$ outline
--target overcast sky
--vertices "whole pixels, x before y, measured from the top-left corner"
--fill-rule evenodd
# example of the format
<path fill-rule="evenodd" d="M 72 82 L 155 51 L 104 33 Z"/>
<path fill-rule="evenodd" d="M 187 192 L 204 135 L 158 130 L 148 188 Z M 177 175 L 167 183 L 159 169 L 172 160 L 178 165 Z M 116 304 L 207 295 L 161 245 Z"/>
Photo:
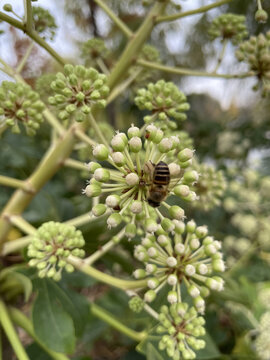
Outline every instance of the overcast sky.
<path fill-rule="evenodd" d="M 255 80 L 245 80 L 240 83 L 236 80 L 227 80 L 207 78 L 189 77 L 185 79 L 183 90 L 188 94 L 192 92 L 201 93 L 208 93 L 219 100 L 224 108 L 228 108 L 232 101 L 240 106 L 251 102 L 254 98 L 254 94 L 251 88 Z M 64 0 L 39 0 L 38 2 L 34 2 L 33 5 L 38 5 L 50 10 L 56 20 L 58 27 L 57 33 L 54 41 L 48 43 L 64 57 L 70 58 L 75 51 L 74 41 L 79 40 L 87 40 L 87 38 L 81 39 L 85 34 L 74 31 L 75 27 L 70 20 L 66 22 L 66 17 L 64 11 Z M 14 54 L 11 47 L 8 35 L 2 35 L 0 38 L 0 51 L 1 55 L 10 65 L 14 64 Z M 172 33 L 167 35 L 167 44 L 171 51 L 177 53 L 181 53 L 181 49 L 185 46 L 184 37 L 177 37 Z M 232 55 L 234 49 L 229 49 L 224 62 L 226 66 L 221 67 L 220 71 L 226 73 L 238 72 L 238 68 Z M 198 20 L 201 15 L 189 16 L 178 21 L 181 33 L 185 33 Z M 193 0 L 191 1 L 182 1 L 180 2 L 184 11 L 195 8 L 202 4 L 206 5 L 214 2 L 212 1 Z M 101 29 L 105 33 L 109 28 L 111 20 L 100 10 L 98 13 L 98 21 L 102 23 Z M 23 13 L 23 0 L 9 0 L 8 2 L 13 5 L 14 10 L 21 16 Z M 215 65 L 216 58 L 213 62 L 208 64 L 207 71 L 212 71 Z M 218 10 L 214 9 L 209 13 L 214 17 L 218 14 Z M 7 1 L 0 0 L 0 9 Z M 0 73 L 0 80 L 4 77 Z M 217 51 L 219 45 L 217 43 Z"/>

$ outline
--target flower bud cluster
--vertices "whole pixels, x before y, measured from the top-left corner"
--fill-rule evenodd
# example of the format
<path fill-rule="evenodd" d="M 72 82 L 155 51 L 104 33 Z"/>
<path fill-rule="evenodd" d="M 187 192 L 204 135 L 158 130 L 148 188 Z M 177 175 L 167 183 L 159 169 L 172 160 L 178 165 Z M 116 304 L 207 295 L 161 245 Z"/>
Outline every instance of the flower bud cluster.
<path fill-rule="evenodd" d="M 226 254 L 226 263 L 228 267 L 228 268 L 232 267 L 241 256 L 250 249 L 251 243 L 251 242 L 248 238 L 242 237 L 238 237 L 230 235 L 224 238 L 223 244 L 223 248 Z"/>
<path fill-rule="evenodd" d="M 266 250 L 270 248 L 270 238 L 269 236 L 270 232 L 269 213 L 270 187 L 270 176 L 261 177 L 256 171 L 247 169 L 239 176 L 238 174 L 238 179 L 230 182 L 228 188 L 228 195 L 224 202 L 224 207 L 231 215 L 231 221 L 234 227 L 238 229 L 240 236 L 248 240 L 249 242 L 258 241 L 259 245 Z"/>
<path fill-rule="evenodd" d="M 268 360 L 270 357 L 270 344 L 269 339 L 270 319 L 270 311 L 267 311 L 269 312 L 264 313 L 260 320 L 260 324 L 258 329 L 259 333 L 259 334 L 255 341 L 255 345 L 256 351 L 259 357 L 259 359 L 264 360 Z"/>
<path fill-rule="evenodd" d="M 45 223 L 37 230 L 36 234 L 32 237 L 32 241 L 28 248 L 28 256 L 33 259 L 29 260 L 29 265 L 37 268 L 39 277 L 47 277 L 52 278 L 56 281 L 60 281 L 63 268 L 68 272 L 73 272 L 74 270 L 73 266 L 67 262 L 68 255 L 72 255 L 78 257 L 84 257 L 84 250 L 81 249 L 85 243 L 81 231 L 78 230 L 73 226 L 50 221 L 50 222 Z"/>
<path fill-rule="evenodd" d="M 188 222 L 186 225 L 181 221 L 177 220 L 173 220 L 174 226 L 174 234 L 170 236 L 164 228 L 160 226 L 155 235 L 148 235 L 142 239 L 141 244 L 136 246 L 134 254 L 137 259 L 145 263 L 145 269 L 138 269 L 134 271 L 135 278 L 139 279 L 148 278 L 147 284 L 149 289 L 144 295 L 145 302 L 152 302 L 156 297 L 159 291 L 167 284 L 171 287 L 167 295 L 167 301 L 172 304 L 175 303 L 181 303 L 183 287 L 185 287 L 190 296 L 197 311 L 203 313 L 205 309 L 205 302 L 203 298 L 207 296 L 210 290 L 222 291 L 224 282 L 221 277 L 213 275 L 213 272 L 225 272 L 225 266 L 221 251 L 221 243 L 212 237 L 207 235 L 208 231 L 206 226 L 197 226 L 193 220 Z"/>
<path fill-rule="evenodd" d="M 270 92 L 270 30 L 265 35 L 261 33 L 256 37 L 251 35 L 250 39 L 240 44 L 239 48 L 236 52 L 236 56 L 239 61 L 243 61 L 249 65 L 250 70 L 254 72 L 258 79 L 258 84 L 254 88 L 254 90 L 258 90 L 260 83 L 262 87 L 262 95 L 265 96 Z"/>
<path fill-rule="evenodd" d="M 73 65 L 68 64 L 64 66 L 64 73 L 56 73 L 56 80 L 52 82 L 51 87 L 55 94 L 53 97 L 49 97 L 48 102 L 49 100 L 50 105 L 55 106 L 60 110 L 58 117 L 63 121 L 74 117 L 76 121 L 80 122 L 86 119 L 87 115 L 91 112 L 93 106 L 96 105 L 102 108 L 106 107 L 106 98 L 109 92 L 106 75 L 100 73 L 93 68 L 86 68 L 80 65 L 73 66 Z"/>
<path fill-rule="evenodd" d="M 242 40 L 248 36 L 247 28 L 245 23 L 246 19 L 245 16 L 230 13 L 225 13 L 214 19 L 208 31 L 209 35 L 212 39 L 220 38 L 225 41 L 226 39 L 231 40 L 234 45 L 240 44 Z"/>
<path fill-rule="evenodd" d="M 199 198 L 193 202 L 193 206 L 207 211 L 213 208 L 221 203 L 220 199 L 223 195 L 226 188 L 226 182 L 222 170 L 218 171 L 213 167 L 206 164 L 201 164 L 193 162 L 192 168 L 198 172 L 200 176 L 197 182 L 194 186 L 193 189 Z"/>
<path fill-rule="evenodd" d="M 84 61 L 86 66 L 89 67 L 97 67 L 97 59 L 102 59 L 105 63 L 111 54 L 110 53 L 110 52 L 106 46 L 104 40 L 100 38 L 93 38 L 81 44 L 81 56 Z"/>
<path fill-rule="evenodd" d="M 250 146 L 250 140 L 246 138 L 243 139 L 241 133 L 236 131 L 223 131 L 218 135 L 217 144 L 217 153 L 222 156 L 228 158 L 232 159 L 236 159 L 245 157 Z"/>
<path fill-rule="evenodd" d="M 27 134 L 31 136 L 35 134 L 40 125 L 43 120 L 42 112 L 44 109 L 44 104 L 40 100 L 39 96 L 36 92 L 32 90 L 30 86 L 19 83 L 16 83 L 7 81 L 3 81 L 0 88 L 0 125 L 5 124 L 11 127 L 13 133 L 21 133 L 20 125 L 24 126 Z"/>
<path fill-rule="evenodd" d="M 204 348 L 206 344 L 204 340 L 198 338 L 205 335 L 206 332 L 204 326 L 205 322 L 204 318 L 198 315 L 196 309 L 193 307 L 189 307 L 187 303 L 179 303 L 177 304 L 173 304 L 169 307 L 165 305 L 161 307 L 159 317 L 160 325 L 157 326 L 156 331 L 159 334 L 167 333 L 161 337 L 161 339 L 158 346 L 161 351 L 166 350 L 168 356 L 174 360 L 189 359 L 196 359 L 196 353 L 194 352 Z"/>
<path fill-rule="evenodd" d="M 173 219 L 180 220 L 184 217 L 184 211 L 180 206 L 167 204 L 166 199 L 168 195 L 175 195 L 183 199 L 194 199 L 197 195 L 189 188 L 199 179 L 196 171 L 188 169 L 194 152 L 187 148 L 178 153 L 177 146 L 179 140 L 176 136 L 164 137 L 164 132 L 151 123 L 144 129 L 144 135 L 140 135 L 142 130 L 132 125 L 126 133 L 118 133 L 111 139 L 111 149 L 101 143 L 93 148 L 93 156 L 100 161 L 107 161 L 114 169 L 103 166 L 97 162 L 90 162 L 87 167 L 93 177 L 84 190 L 85 196 L 92 197 L 106 196 L 104 203 L 100 203 L 91 210 L 96 217 L 102 215 L 109 210 L 111 214 L 107 221 L 109 228 L 116 227 L 123 221 L 129 222 L 126 228 L 126 233 L 130 239 L 135 236 L 139 227 L 138 224 L 143 224 L 143 230 L 153 234 L 158 228 L 158 218 L 166 231 L 171 232 L 175 227 L 173 222 L 160 213 L 164 211 Z M 167 175 L 161 178 L 161 185 L 155 178 L 155 170 L 161 168 Z"/>
<path fill-rule="evenodd" d="M 147 89 L 139 89 L 135 98 L 135 102 L 140 110 L 147 110 L 152 112 L 152 115 L 144 116 L 144 120 L 147 124 L 153 122 L 163 130 L 168 128 L 175 129 L 178 125 L 173 121 L 169 119 L 174 119 L 178 121 L 182 121 L 186 119 L 186 115 L 187 114 L 183 113 L 189 109 L 189 105 L 186 100 L 186 96 L 171 82 L 165 82 L 164 80 L 160 80 L 157 82 L 148 84 Z"/>
<path fill-rule="evenodd" d="M 57 28 L 54 17 L 51 15 L 49 11 L 39 6 L 33 6 L 32 9 L 32 13 L 34 25 L 35 30 L 45 38 L 47 38 L 48 37 L 52 41 L 55 35 L 55 31 Z"/>
<path fill-rule="evenodd" d="M 133 296 L 129 301 L 129 306 L 132 311 L 136 313 L 140 313 L 143 310 L 144 306 L 144 301 L 138 296 Z"/>

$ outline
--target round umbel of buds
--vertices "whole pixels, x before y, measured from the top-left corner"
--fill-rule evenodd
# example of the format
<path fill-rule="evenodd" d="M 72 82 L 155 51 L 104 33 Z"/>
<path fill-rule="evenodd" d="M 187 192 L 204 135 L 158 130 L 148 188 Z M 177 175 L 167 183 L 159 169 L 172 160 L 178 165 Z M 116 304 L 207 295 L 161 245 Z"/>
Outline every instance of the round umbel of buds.
<path fill-rule="evenodd" d="M 269 359 L 270 355 L 269 331 L 270 325 L 270 311 L 266 311 L 262 316 L 258 327 L 257 330 L 259 333 L 255 341 L 255 346 L 256 352 L 261 360 L 265 360 Z"/>
<path fill-rule="evenodd" d="M 231 40 L 234 45 L 240 44 L 242 40 L 247 37 L 248 33 L 247 28 L 245 23 L 246 19 L 245 16 L 230 13 L 225 13 L 214 19 L 208 31 L 209 35 L 212 39 L 220 38 L 224 41 L 225 40 Z"/>
<path fill-rule="evenodd" d="M 144 306 L 144 301 L 138 296 L 133 296 L 129 301 L 129 307 L 133 312 L 138 313 L 139 313 L 143 310 Z"/>
<path fill-rule="evenodd" d="M 193 307 L 189 307 L 187 303 L 177 303 L 179 304 L 174 304 L 169 307 L 165 305 L 161 307 L 159 317 L 159 324 L 156 328 L 156 332 L 162 336 L 158 346 L 161 351 L 165 350 L 168 356 L 174 360 L 189 359 L 195 359 L 197 351 L 204 348 L 206 344 L 204 340 L 198 338 L 205 335 L 206 332 L 204 327 L 205 321 L 203 317 L 199 316 L 195 308 Z"/>
<path fill-rule="evenodd" d="M 199 164 L 196 160 L 196 162 L 193 161 L 192 165 L 192 169 L 198 172 L 199 176 L 197 182 L 189 189 L 197 194 L 197 198 L 192 202 L 192 206 L 203 210 L 208 211 L 216 206 L 220 205 L 222 197 L 225 191 L 227 186 L 225 178 L 221 170 L 217 171 L 214 167 L 206 164 Z"/>
<path fill-rule="evenodd" d="M 167 295 L 167 301 L 170 303 L 176 303 L 181 302 L 181 292 L 185 286 L 187 292 L 193 300 L 194 305 L 198 312 L 204 312 L 205 303 L 203 298 L 209 294 L 209 290 L 219 291 L 223 290 L 223 279 L 214 275 L 214 273 L 220 273 L 225 271 L 225 265 L 222 259 L 221 246 L 220 242 L 208 235 L 208 231 L 206 226 L 196 226 L 196 223 L 192 220 L 185 225 L 182 221 L 174 220 L 174 234 L 168 236 L 161 226 L 154 235 L 147 235 L 135 249 L 134 256 L 145 264 L 145 270 L 141 269 L 137 269 L 134 273 L 136 278 L 145 278 L 150 280 L 146 283 L 151 290 L 152 297 L 145 296 L 145 301 L 152 301 L 157 295 L 161 289 L 167 285 L 171 287 Z M 145 295 L 149 292 L 148 290 Z"/>
<path fill-rule="evenodd" d="M 151 111 L 153 115 L 147 116 L 144 117 L 145 122 L 149 123 L 153 122 L 163 130 L 169 128 L 175 129 L 178 125 L 170 119 L 174 119 L 178 121 L 182 121 L 186 119 L 186 115 L 187 114 L 183 113 L 189 109 L 189 105 L 186 100 L 186 96 L 171 82 L 166 82 L 163 80 L 159 80 L 158 82 L 149 84 L 146 89 L 139 89 L 136 96 L 135 101 L 136 104 L 140 110 L 147 110 Z"/>
<path fill-rule="evenodd" d="M 106 60 L 111 56 L 110 52 L 106 46 L 104 40 L 100 38 L 93 38 L 89 40 L 88 40 L 81 45 L 81 56 L 84 61 L 86 66 L 89 67 L 99 67 L 98 63 L 100 59 L 101 60 L 106 63 L 107 62 Z"/>
<path fill-rule="evenodd" d="M 32 237 L 32 241 L 28 247 L 27 255 L 31 258 L 29 265 L 38 269 L 38 274 L 40 278 L 48 277 L 58 281 L 60 280 L 63 269 L 64 269 L 68 272 L 73 272 L 74 270 L 73 266 L 68 263 L 67 259 L 69 255 L 83 258 L 85 253 L 81 248 L 83 247 L 85 243 L 81 231 L 77 229 L 73 226 L 51 221 L 42 225 Z"/>
<path fill-rule="evenodd" d="M 145 133 L 141 134 L 141 130 L 133 125 L 128 129 L 127 134 L 118 132 L 113 137 L 110 143 L 111 147 L 100 144 L 93 147 L 93 155 L 97 160 L 102 161 L 102 165 L 94 160 L 85 165 L 93 177 L 83 191 L 88 197 L 99 197 L 99 202 L 105 204 L 111 215 L 108 220 L 108 226 L 112 228 L 118 226 L 122 221 L 129 224 L 126 234 L 131 238 L 140 232 L 154 233 L 159 229 L 159 221 L 163 230 L 169 233 L 174 232 L 175 224 L 174 220 L 181 221 L 185 216 L 184 210 L 179 205 L 171 205 L 167 203 L 167 198 L 174 195 L 184 198 L 197 195 L 188 188 L 199 178 L 196 171 L 189 172 L 189 168 L 181 169 L 181 165 L 177 159 L 178 150 L 176 148 L 176 142 L 174 136 L 164 137 L 163 131 L 151 124 L 145 127 Z M 182 149 L 181 158 L 185 163 L 193 157 L 193 151 L 189 149 Z M 98 212 L 104 214 L 104 207 L 95 208 L 95 217 Z M 157 186 L 157 180 L 161 173 L 162 186 Z"/>
<path fill-rule="evenodd" d="M 33 6 L 32 8 L 32 12 L 34 27 L 37 32 L 44 38 L 48 38 L 49 40 L 53 40 L 55 35 L 55 32 L 57 28 L 54 17 L 51 14 L 48 10 L 43 8 L 39 6 Z"/>
<path fill-rule="evenodd" d="M 256 77 L 257 75 L 258 83 L 252 88 L 257 91 L 261 85 L 262 91 L 262 96 L 268 95 L 270 91 L 270 30 L 265 35 L 261 33 L 256 37 L 252 36 L 246 41 L 241 43 L 237 51 L 236 52 L 236 56 L 240 62 L 242 61 L 248 64 L 251 72 L 253 72 Z"/>
<path fill-rule="evenodd" d="M 56 79 L 51 84 L 51 88 L 56 94 L 48 99 L 50 105 L 55 106 L 60 110 L 58 115 L 60 119 L 64 121 L 72 118 L 80 122 L 86 119 L 87 115 L 91 112 L 93 106 L 96 105 L 102 108 L 106 107 L 106 98 L 109 92 L 106 75 L 100 73 L 93 68 L 85 68 L 84 66 L 80 65 L 73 66 L 73 65 L 68 64 L 64 66 L 64 73 L 56 73 Z"/>
<path fill-rule="evenodd" d="M 12 132 L 16 133 L 20 133 L 22 125 L 25 128 L 27 135 L 33 136 L 39 128 L 41 123 L 43 122 L 43 117 L 42 112 L 45 107 L 38 94 L 32 90 L 30 86 L 24 84 L 11 82 L 7 81 L 3 81 L 0 88 L 0 127 L 7 125 L 7 126 L 11 127 Z"/>

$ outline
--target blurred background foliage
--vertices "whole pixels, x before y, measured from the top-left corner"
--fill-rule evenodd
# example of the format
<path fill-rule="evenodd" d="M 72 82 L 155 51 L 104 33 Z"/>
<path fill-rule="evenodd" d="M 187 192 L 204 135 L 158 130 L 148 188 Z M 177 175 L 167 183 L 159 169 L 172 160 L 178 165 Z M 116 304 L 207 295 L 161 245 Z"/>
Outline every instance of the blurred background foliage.
<path fill-rule="evenodd" d="M 209 297 L 206 316 L 207 329 L 216 346 L 198 359 L 260 359 L 254 344 L 258 333 L 254 324 L 269 307 L 270 299 L 270 154 L 269 150 L 270 130 L 270 98 L 261 99 L 259 94 L 254 92 L 251 100 L 242 106 L 232 96 L 230 105 L 224 108 L 219 100 L 206 93 L 193 93 L 192 84 L 188 78 L 153 71 L 133 81 L 129 90 L 107 108 L 106 118 L 100 119 L 109 139 L 115 128 L 126 130 L 132 122 L 141 126 L 143 114 L 134 106 L 134 96 L 136 89 L 160 78 L 173 81 L 181 88 L 187 89 L 189 106 L 188 118 L 178 130 L 183 132 L 183 139 L 196 150 L 197 167 L 203 162 L 206 166 L 201 168 L 201 182 L 196 190 L 202 194 L 197 202 L 183 204 L 188 219 L 193 219 L 200 225 L 206 224 L 213 235 L 222 241 L 228 268 L 225 275 L 227 282 L 225 292 Z M 219 45 L 216 41 L 210 43 L 207 31 L 214 16 L 224 11 L 247 15 L 247 26 L 250 34 L 256 35 L 269 29 L 270 19 L 264 24 L 259 24 L 253 19 L 257 3 L 252 0 L 236 0 L 220 9 L 198 16 L 184 32 L 181 21 L 159 24 L 148 41 L 155 49 L 139 55 L 145 60 L 150 53 L 151 60 L 174 66 L 181 66 L 197 69 L 209 68 L 218 54 Z M 24 214 L 25 218 L 37 227 L 47 220 L 64 221 L 91 210 L 91 201 L 80 194 L 88 175 L 82 171 L 76 171 L 63 167 L 39 193 Z M 81 330 L 73 360 L 159 359 L 149 350 L 143 350 L 144 355 L 136 352 L 134 342 L 123 336 L 92 315 L 87 315 L 87 321 Z M 100 10 L 92 0 L 65 0 L 66 21 L 73 21 L 78 31 L 84 33 L 85 41 L 97 37 L 103 40 L 107 46 L 107 52 L 101 48 L 98 57 L 108 69 L 112 67 L 125 45 L 125 38 L 111 22 L 103 28 L 104 19 L 100 15 Z M 51 135 L 49 127 L 43 123 L 40 130 L 33 139 L 22 134 L 18 136 L 7 131 L 2 135 L 0 145 L 0 173 L 23 180 L 30 175 L 49 146 Z M 75 273 L 64 277 L 59 286 L 75 290 L 81 295 L 77 305 L 82 307 L 84 297 L 101 304 L 108 310 L 125 320 L 126 324 L 138 330 L 153 326 L 145 314 L 134 315 L 129 308 L 126 295 L 105 285 L 98 284 L 82 274 Z M 50 94 L 50 83 L 59 69 L 36 47 L 24 69 L 23 76 L 38 91 L 45 102 Z M 136 264 L 132 254 L 136 239 L 131 242 L 125 241 L 103 257 L 97 266 L 122 277 L 131 274 Z M 134 31 L 143 19 L 151 1 L 145 2 L 145 7 L 134 0 L 124 1 L 107 0 L 106 4 Z M 86 253 L 91 253 L 112 237 L 103 220 L 98 220 L 81 228 L 86 241 Z M 18 63 L 28 44 L 14 29 L 8 28 Z M 249 83 L 228 80 L 219 84 L 224 87 L 224 95 L 233 89 L 235 96 L 241 92 L 241 98 L 245 97 L 246 87 L 252 87 Z M 25 344 L 30 358 L 37 360 L 50 359 L 35 343 L 28 344 L 26 337 Z M 82 161 L 90 161 L 91 149 L 79 143 L 72 156 Z M 14 190 L 1 187 L 0 192 L 0 208 L 4 205 Z M 229 62 L 234 66 L 223 65 L 224 72 L 237 71 L 236 61 L 233 57 L 234 49 L 231 45 Z M 170 45 L 170 40 L 181 33 L 180 50 L 174 51 Z M 86 56 L 82 56 L 81 61 L 89 62 L 87 55 L 91 54 L 92 66 L 99 66 L 95 61 L 95 54 L 86 51 Z M 178 11 L 180 0 L 167 10 L 171 13 Z M 10 240 L 21 236 L 14 228 L 10 233 Z M 82 42 L 77 41 L 76 46 L 77 55 L 82 52 Z M 264 9 L 270 13 L 270 2 L 263 1 Z M 138 70 L 134 67 L 126 77 Z M 12 263 L 11 257 L 5 260 Z M 219 171 L 222 175 L 216 176 Z"/>

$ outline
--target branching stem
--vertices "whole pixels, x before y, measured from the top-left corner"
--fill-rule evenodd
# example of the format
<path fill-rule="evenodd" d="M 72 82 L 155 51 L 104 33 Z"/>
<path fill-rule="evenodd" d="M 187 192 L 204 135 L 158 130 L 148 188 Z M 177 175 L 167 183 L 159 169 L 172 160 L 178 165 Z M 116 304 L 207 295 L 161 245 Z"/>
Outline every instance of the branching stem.
<path fill-rule="evenodd" d="M 172 15 L 161 16 L 156 19 L 156 23 L 165 22 L 176 20 L 180 18 L 186 17 L 192 15 L 206 12 L 212 9 L 223 5 L 232 1 L 233 0 L 222 0 L 215 3 L 209 5 L 203 6 L 199 8 L 192 10 L 184 12 L 177 13 Z"/>
<path fill-rule="evenodd" d="M 19 360 L 30 360 L 18 336 L 15 330 L 11 320 L 6 306 L 4 302 L 3 302 L 0 297 L 0 322 L 4 331 L 5 331 L 7 337 L 18 359 Z"/>

